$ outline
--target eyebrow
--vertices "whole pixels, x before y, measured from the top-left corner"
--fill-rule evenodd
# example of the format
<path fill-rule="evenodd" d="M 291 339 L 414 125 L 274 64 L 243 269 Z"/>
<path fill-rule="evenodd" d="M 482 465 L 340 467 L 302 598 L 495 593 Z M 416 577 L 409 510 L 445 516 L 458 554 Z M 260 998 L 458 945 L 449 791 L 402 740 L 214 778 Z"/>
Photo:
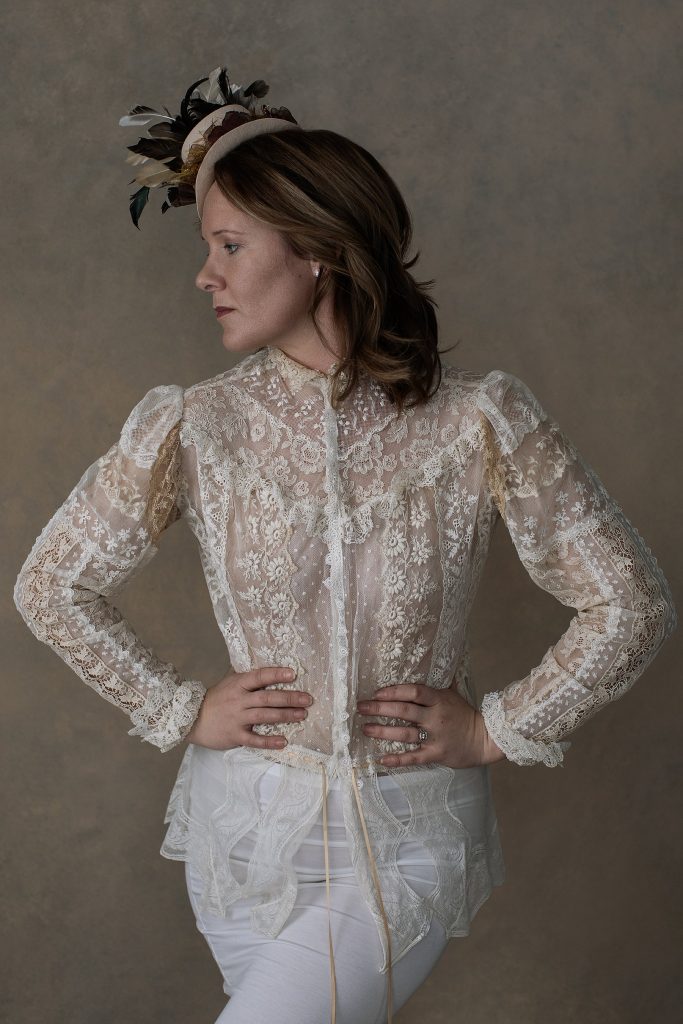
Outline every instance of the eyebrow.
<path fill-rule="evenodd" d="M 244 235 L 246 233 L 244 232 L 232 229 L 219 229 L 210 233 L 215 236 L 227 233 L 232 234 Z M 202 239 L 205 240 L 201 232 L 201 225 L 199 222 L 196 226 L 199 233 Z"/>

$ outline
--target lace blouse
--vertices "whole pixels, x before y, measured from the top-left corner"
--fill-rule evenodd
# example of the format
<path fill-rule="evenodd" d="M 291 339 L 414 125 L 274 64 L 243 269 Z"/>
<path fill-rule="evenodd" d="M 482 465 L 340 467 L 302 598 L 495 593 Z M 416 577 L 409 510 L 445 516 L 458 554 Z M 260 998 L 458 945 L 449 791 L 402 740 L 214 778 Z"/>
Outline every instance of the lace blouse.
<path fill-rule="evenodd" d="M 330 402 L 331 374 L 306 367 L 276 348 L 266 347 L 244 357 L 236 366 L 188 388 L 170 384 L 151 388 L 131 411 L 114 445 L 90 466 L 38 536 L 16 580 L 13 600 L 35 636 L 54 649 L 85 683 L 131 718 L 130 733 L 166 752 L 185 740 L 207 688 L 149 650 L 110 599 L 156 555 L 163 531 L 182 518 L 196 537 L 211 602 L 235 672 L 267 665 L 290 665 L 298 677 L 274 687 L 308 690 L 315 699 L 302 722 L 255 725 L 254 732 L 287 736 L 284 749 L 237 748 L 224 752 L 225 798 L 214 821 L 199 822 L 191 814 L 192 743 L 185 750 L 166 811 L 165 857 L 194 858 L 205 878 L 204 908 L 221 914 L 240 895 L 259 893 L 252 926 L 275 937 L 292 910 L 297 886 L 290 862 L 334 775 L 345 789 L 348 834 L 360 886 L 377 922 L 387 970 L 427 931 L 433 913 L 451 936 L 467 934 L 471 917 L 503 872 L 487 766 L 458 771 L 439 764 L 392 768 L 377 763 L 383 753 L 413 749 L 416 745 L 365 736 L 355 705 L 383 685 L 412 682 L 456 690 L 473 706 L 466 630 L 494 528 L 501 518 L 532 581 L 577 612 L 564 632 L 525 677 L 483 697 L 480 708 L 488 730 L 507 758 L 519 765 L 560 765 L 570 744 L 564 737 L 635 683 L 678 624 L 670 587 L 648 546 L 557 423 L 522 380 L 502 369 L 483 373 L 444 365 L 440 388 L 427 403 L 399 414 L 375 381 L 365 376 L 337 411 Z M 274 760 L 284 766 L 280 789 L 262 825 L 263 841 L 245 883 L 238 883 L 230 868 L 230 848 L 260 820 L 255 791 L 258 776 Z M 425 843 L 434 859 L 439 879 L 430 897 L 418 898 L 396 870 L 396 848 L 410 837 Z M 446 797 L 466 777 L 476 779 L 486 809 L 482 832 L 476 835 L 450 810 Z M 393 774 L 412 808 L 409 823 L 398 822 L 381 797 L 377 775 Z M 400 719 L 374 716 L 382 724 L 404 724 Z"/>

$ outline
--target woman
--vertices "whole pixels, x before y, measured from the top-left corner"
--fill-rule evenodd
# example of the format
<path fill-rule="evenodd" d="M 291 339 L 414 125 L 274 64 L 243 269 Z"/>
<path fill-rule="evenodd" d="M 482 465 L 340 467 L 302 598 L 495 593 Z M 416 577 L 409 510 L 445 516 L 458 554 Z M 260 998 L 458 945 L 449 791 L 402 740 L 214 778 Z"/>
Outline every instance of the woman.
<path fill-rule="evenodd" d="M 151 187 L 169 186 L 167 207 L 196 202 L 207 255 L 195 282 L 215 310 L 225 349 L 239 358 L 232 368 L 188 388 L 163 384 L 148 391 L 128 416 L 117 442 L 90 467 L 39 536 L 17 579 L 14 601 L 34 633 L 104 697 L 130 714 L 133 734 L 165 751 L 188 741 L 168 806 L 162 855 L 186 861 L 187 894 L 231 996 L 218 1022 L 344 1023 L 377 1024 L 405 1003 L 433 969 L 450 937 L 468 935 L 472 917 L 505 875 L 487 766 L 506 757 L 520 765 L 561 765 L 569 732 L 635 683 L 678 623 L 670 588 L 647 545 L 568 438 L 523 381 L 503 369 L 483 373 L 440 365 L 434 304 L 409 272 L 410 216 L 392 179 L 366 150 L 334 132 L 302 129 L 286 108 L 255 107 L 268 88 L 260 81 L 241 91 L 217 68 L 204 92 L 191 85 L 176 119 L 136 107 L 122 123 L 162 122 L 132 149 L 142 167 L 130 211 L 136 226 Z M 211 598 L 234 671 L 213 685 L 187 679 L 145 646 L 109 599 L 156 554 L 162 532 L 181 517 L 196 536 Z M 578 613 L 530 674 L 476 704 L 470 684 L 467 626 L 495 524 L 502 519 L 533 582 Z"/>

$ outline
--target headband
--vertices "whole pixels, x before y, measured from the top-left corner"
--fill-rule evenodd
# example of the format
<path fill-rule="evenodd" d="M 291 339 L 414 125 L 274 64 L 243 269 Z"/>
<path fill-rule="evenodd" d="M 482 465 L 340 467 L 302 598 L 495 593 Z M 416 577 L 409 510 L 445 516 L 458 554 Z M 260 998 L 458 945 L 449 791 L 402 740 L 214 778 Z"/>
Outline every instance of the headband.
<path fill-rule="evenodd" d="M 226 68 L 219 67 L 189 87 L 180 105 L 180 113 L 174 117 L 166 110 L 164 115 L 147 106 L 137 104 L 119 122 L 119 127 L 144 126 L 156 121 L 147 131 L 150 138 L 140 138 L 136 144 L 126 147 L 131 153 L 125 161 L 140 168 L 129 184 L 138 183 L 141 187 L 130 196 L 130 212 L 133 223 L 139 230 L 139 219 L 153 188 L 167 187 L 167 198 L 160 209 L 163 214 L 171 206 L 185 206 L 195 202 L 200 220 L 206 195 L 214 180 L 213 167 L 219 159 L 242 142 L 259 134 L 301 127 L 286 107 L 273 107 L 263 104 L 257 110 L 257 100 L 266 95 L 270 86 L 263 80 L 256 80 L 245 89 L 230 83 Z M 205 82 L 209 83 L 204 89 L 198 88 Z"/>

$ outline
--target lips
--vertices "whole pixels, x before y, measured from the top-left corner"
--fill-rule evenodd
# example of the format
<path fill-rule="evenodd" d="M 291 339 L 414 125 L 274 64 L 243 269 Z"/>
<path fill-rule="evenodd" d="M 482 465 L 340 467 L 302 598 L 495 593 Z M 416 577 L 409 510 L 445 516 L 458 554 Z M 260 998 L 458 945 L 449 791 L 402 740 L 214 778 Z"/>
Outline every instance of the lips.
<path fill-rule="evenodd" d="M 216 317 L 220 317 L 225 314 L 235 310 L 231 307 L 223 307 L 219 306 L 215 308 Z"/>

